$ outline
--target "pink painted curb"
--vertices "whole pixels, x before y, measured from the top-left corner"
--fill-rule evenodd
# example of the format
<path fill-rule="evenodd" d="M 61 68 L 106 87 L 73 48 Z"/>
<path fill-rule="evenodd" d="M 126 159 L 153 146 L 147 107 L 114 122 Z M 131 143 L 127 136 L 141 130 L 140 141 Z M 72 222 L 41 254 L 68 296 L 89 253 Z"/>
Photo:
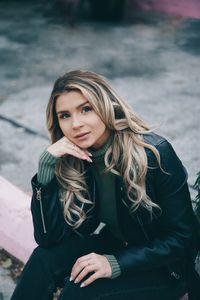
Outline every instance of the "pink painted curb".
<path fill-rule="evenodd" d="M 185 17 L 200 18 L 200 1 L 198 0 L 142 0 L 143 1 L 139 0 L 136 1 L 139 7 L 143 10 L 149 11 L 150 10 L 163 12 L 168 13 L 174 15 Z"/>
<path fill-rule="evenodd" d="M 33 231 L 32 219 L 31 215 L 30 208 L 31 197 L 2 177 L 0 175 L 0 246 L 15 257 L 21 261 L 25 263 L 29 257 L 33 250 L 37 245 L 34 240 Z"/>

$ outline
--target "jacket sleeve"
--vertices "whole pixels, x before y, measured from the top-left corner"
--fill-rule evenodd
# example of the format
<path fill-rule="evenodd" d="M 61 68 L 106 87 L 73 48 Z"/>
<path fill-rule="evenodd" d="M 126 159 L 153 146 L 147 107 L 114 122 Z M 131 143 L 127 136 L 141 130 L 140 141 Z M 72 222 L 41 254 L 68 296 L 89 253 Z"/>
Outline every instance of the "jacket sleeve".
<path fill-rule="evenodd" d="M 157 147 L 161 160 L 161 166 L 164 172 L 158 167 L 154 170 L 154 186 L 157 204 L 160 206 L 162 213 L 156 220 L 154 219 L 156 230 L 156 235 L 154 238 L 150 238 L 145 245 L 137 246 L 131 245 L 121 250 L 114 254 L 121 268 L 122 274 L 128 271 L 136 271 L 153 269 L 159 267 L 166 267 L 174 263 L 179 260 L 185 259 L 189 257 L 194 259 L 196 252 L 196 237 L 194 237 L 194 233 L 195 219 L 193 211 L 187 183 L 187 174 L 181 162 L 169 142 L 163 140 Z"/>
<path fill-rule="evenodd" d="M 31 208 L 34 230 L 34 236 L 36 241 L 40 246 L 44 247 L 48 247 L 52 246 L 57 243 L 62 239 L 65 234 L 69 235 L 71 232 L 71 227 L 65 222 L 63 214 L 61 204 L 59 200 L 59 193 L 57 181 L 55 177 L 51 180 L 48 184 L 44 185 L 38 182 L 36 174 L 31 181 L 33 192 L 31 204 Z"/>

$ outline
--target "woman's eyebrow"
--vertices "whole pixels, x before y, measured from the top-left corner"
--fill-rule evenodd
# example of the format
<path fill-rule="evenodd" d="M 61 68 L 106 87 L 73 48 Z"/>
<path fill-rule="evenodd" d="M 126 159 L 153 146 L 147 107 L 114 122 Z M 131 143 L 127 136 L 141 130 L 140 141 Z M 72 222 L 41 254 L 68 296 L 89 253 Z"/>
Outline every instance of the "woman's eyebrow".
<path fill-rule="evenodd" d="M 76 107 L 74 108 L 77 109 L 78 109 L 84 105 L 88 103 L 88 101 L 86 101 L 80 104 Z M 59 114 L 69 112 L 66 110 L 62 110 L 64 111 L 60 111 L 56 112 L 57 116 Z"/>
<path fill-rule="evenodd" d="M 84 105 L 88 103 L 88 101 L 85 101 L 85 102 L 77 106 L 76 109 L 78 109 Z"/>

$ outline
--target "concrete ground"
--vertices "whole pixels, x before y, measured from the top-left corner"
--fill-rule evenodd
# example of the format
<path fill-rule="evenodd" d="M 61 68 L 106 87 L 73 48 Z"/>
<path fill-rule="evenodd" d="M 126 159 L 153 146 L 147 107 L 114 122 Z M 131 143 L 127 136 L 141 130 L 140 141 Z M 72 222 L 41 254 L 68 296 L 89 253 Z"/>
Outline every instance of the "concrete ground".
<path fill-rule="evenodd" d="M 0 58 L 1 62 L 0 83 L 0 174 L 26 192 L 31 193 L 30 180 L 37 170 L 38 159 L 41 153 L 49 143 L 48 134 L 45 127 L 45 108 L 53 83 L 58 76 L 69 70 L 82 68 L 92 70 L 105 75 L 121 96 L 129 102 L 136 112 L 152 125 L 157 127 L 157 132 L 165 136 L 172 144 L 188 171 L 190 187 L 194 184 L 197 173 L 200 169 L 200 124 L 199 120 L 200 112 L 200 20 L 190 19 L 184 19 L 156 13 L 136 14 L 134 20 L 131 24 L 113 24 L 82 22 L 77 23 L 75 27 L 70 27 L 57 18 L 44 14 L 43 6 L 36 2 L 20 2 L 0 1 Z M 9 299 L 14 284 L 4 269 L 0 269 L 0 299 Z M 191 189 L 192 197 L 195 198 L 195 191 Z"/>

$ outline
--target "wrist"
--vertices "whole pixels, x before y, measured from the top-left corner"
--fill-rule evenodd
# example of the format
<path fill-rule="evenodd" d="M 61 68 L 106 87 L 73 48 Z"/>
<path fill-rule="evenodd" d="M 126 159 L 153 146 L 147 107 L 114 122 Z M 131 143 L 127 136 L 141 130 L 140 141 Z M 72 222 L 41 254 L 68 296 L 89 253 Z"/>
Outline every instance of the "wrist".
<path fill-rule="evenodd" d="M 53 157 L 58 158 L 60 157 L 60 153 L 58 151 L 52 150 L 51 146 L 49 147 L 45 150 L 53 156 Z"/>

